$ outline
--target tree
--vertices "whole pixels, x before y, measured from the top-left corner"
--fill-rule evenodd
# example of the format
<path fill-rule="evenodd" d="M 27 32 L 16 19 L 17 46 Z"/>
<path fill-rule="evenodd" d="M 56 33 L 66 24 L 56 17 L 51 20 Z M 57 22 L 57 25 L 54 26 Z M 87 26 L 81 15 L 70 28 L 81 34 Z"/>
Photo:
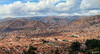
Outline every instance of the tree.
<path fill-rule="evenodd" d="M 28 51 L 23 50 L 24 54 L 37 54 L 34 52 L 38 49 L 36 47 L 30 46 L 28 50 Z"/>
<path fill-rule="evenodd" d="M 87 49 L 93 49 L 97 47 L 100 48 L 100 40 L 92 39 L 91 40 L 87 40 L 85 44 L 87 47 Z"/>
<path fill-rule="evenodd" d="M 23 52 L 24 54 L 28 54 L 27 53 L 24 49 Z"/>
<path fill-rule="evenodd" d="M 72 51 L 79 51 L 80 49 L 81 43 L 77 42 L 73 42 L 71 47 L 70 47 Z"/>
<path fill-rule="evenodd" d="M 55 52 L 55 54 L 60 54 L 58 48 Z"/>

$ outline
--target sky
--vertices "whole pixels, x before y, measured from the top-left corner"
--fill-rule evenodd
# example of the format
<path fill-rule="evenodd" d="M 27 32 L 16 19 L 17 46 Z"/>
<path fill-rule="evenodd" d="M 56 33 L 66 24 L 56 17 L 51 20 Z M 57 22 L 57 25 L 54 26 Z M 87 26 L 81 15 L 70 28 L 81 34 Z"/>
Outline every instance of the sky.
<path fill-rule="evenodd" d="M 81 16 L 94 15 L 99 15 L 100 13 L 100 1 L 98 0 L 0 0 L 0 18 L 13 17 L 25 17 L 40 16 L 73 16 L 77 15 Z"/>

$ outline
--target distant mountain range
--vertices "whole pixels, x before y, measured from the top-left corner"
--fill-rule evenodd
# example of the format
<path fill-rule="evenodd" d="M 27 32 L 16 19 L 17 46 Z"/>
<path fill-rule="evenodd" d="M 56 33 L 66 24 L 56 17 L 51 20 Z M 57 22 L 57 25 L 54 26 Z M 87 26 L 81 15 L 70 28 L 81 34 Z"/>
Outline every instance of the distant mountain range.
<path fill-rule="evenodd" d="M 43 17 L 28 17 L 17 19 L 19 18 L 6 18 L 1 20 L 0 27 L 0 31 L 8 31 L 23 30 L 28 30 L 26 29 L 31 30 L 34 29 L 32 30 L 37 29 L 45 29 L 51 26 L 55 27 L 56 26 L 63 26 L 64 27 L 65 25 L 65 28 L 67 24 L 68 25 L 79 27 L 83 27 L 94 26 L 95 25 L 96 26 L 100 26 L 100 15 L 96 15 L 96 16 L 80 17 L 79 16 L 65 17 L 60 16 L 62 17 L 55 16 Z"/>
<path fill-rule="evenodd" d="M 35 17 L 27 17 L 15 18 L 11 18 L 9 17 L 4 19 L 0 19 L 0 22 L 2 22 L 10 20 L 20 19 L 31 20 L 39 20 L 37 21 L 43 22 L 47 24 L 54 25 L 65 25 L 69 23 L 70 22 L 74 21 L 79 18 L 81 17 L 77 16 L 66 16 L 68 17 L 60 16 L 37 16 Z"/>

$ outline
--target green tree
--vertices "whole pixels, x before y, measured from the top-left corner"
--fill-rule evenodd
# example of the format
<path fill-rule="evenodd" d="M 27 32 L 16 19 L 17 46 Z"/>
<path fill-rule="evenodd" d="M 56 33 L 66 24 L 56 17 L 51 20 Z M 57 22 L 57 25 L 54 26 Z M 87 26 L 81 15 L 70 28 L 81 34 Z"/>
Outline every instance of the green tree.
<path fill-rule="evenodd" d="M 93 49 L 97 47 L 100 48 L 100 40 L 92 39 L 91 40 L 87 40 L 85 44 L 87 47 L 87 49 Z"/>
<path fill-rule="evenodd" d="M 38 49 L 36 47 L 30 46 L 28 50 L 28 51 L 23 50 L 23 53 L 26 54 L 37 54 L 34 52 Z"/>
<path fill-rule="evenodd" d="M 77 42 L 73 42 L 70 48 L 71 48 L 72 51 L 79 51 L 80 49 L 81 43 Z"/>
<path fill-rule="evenodd" d="M 56 49 L 55 54 L 60 54 L 59 51 L 59 49 Z"/>

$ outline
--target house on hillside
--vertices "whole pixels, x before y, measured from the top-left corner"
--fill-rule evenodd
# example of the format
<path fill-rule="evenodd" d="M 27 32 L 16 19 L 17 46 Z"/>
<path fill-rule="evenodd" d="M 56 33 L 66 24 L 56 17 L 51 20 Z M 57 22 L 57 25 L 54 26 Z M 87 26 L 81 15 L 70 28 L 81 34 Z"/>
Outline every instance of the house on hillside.
<path fill-rule="evenodd" d="M 80 36 L 78 35 L 73 35 L 70 37 L 74 37 L 78 38 Z"/>
<path fill-rule="evenodd" d="M 62 41 L 64 40 L 58 39 L 58 41 Z"/>

